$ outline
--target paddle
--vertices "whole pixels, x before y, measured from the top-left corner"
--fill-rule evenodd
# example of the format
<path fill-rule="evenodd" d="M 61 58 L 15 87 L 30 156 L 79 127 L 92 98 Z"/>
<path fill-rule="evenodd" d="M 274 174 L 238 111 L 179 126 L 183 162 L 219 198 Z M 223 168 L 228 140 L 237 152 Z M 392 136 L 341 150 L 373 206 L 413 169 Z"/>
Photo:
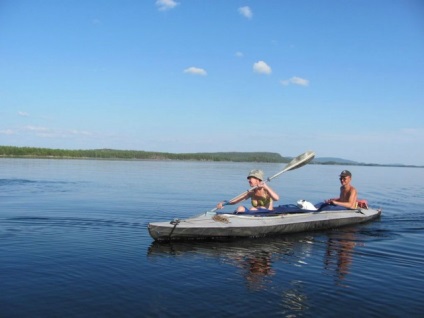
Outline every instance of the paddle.
<path fill-rule="evenodd" d="M 312 151 L 308 151 L 293 159 L 287 164 L 283 170 L 270 177 L 265 181 L 263 182 L 269 182 L 273 179 L 279 176 L 285 172 L 299 168 L 305 165 L 311 161 L 315 156 L 315 153 Z M 223 204 L 223 206 L 228 205 L 228 203 L 234 200 L 236 200 L 243 196 L 247 193 L 252 191 L 257 188 L 259 186 L 255 186 L 228 201 Z M 218 209 L 216 208 L 215 208 L 208 212 L 214 212 Z"/>

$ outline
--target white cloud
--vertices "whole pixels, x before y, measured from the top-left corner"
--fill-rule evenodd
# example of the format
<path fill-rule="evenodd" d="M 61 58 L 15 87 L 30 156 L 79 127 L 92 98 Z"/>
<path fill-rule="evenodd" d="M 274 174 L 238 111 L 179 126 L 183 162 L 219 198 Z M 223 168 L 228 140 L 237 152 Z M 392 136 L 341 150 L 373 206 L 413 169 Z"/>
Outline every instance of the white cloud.
<path fill-rule="evenodd" d="M 243 16 L 249 19 L 251 19 L 253 16 L 253 14 L 250 8 L 251 7 L 245 6 L 244 7 L 240 7 L 238 10 L 239 13 Z"/>
<path fill-rule="evenodd" d="M 207 74 L 207 72 L 203 69 L 195 67 L 190 67 L 186 69 L 185 68 L 184 73 L 192 74 L 193 75 L 197 75 L 206 76 Z"/>
<path fill-rule="evenodd" d="M 296 76 L 286 80 L 281 80 L 280 83 L 285 86 L 289 85 L 290 84 L 298 85 L 303 86 L 309 86 L 309 80 L 303 78 L 297 77 Z"/>
<path fill-rule="evenodd" d="M 292 77 L 291 80 L 292 83 L 298 85 L 304 86 L 308 86 L 309 84 L 309 80 L 298 77 Z"/>
<path fill-rule="evenodd" d="M 170 10 L 176 7 L 179 3 L 173 0 L 157 0 L 156 2 L 156 6 L 158 7 L 160 11 L 163 11 Z"/>
<path fill-rule="evenodd" d="M 243 53 L 238 51 L 238 52 L 235 53 L 235 56 L 240 58 L 244 56 L 244 54 Z"/>
<path fill-rule="evenodd" d="M 259 61 L 255 63 L 254 63 L 253 67 L 253 71 L 257 73 L 264 74 L 271 74 L 272 72 L 271 68 L 263 61 Z"/>
<path fill-rule="evenodd" d="M 19 111 L 18 114 L 19 116 L 28 117 L 29 115 L 29 113 L 23 111 Z"/>

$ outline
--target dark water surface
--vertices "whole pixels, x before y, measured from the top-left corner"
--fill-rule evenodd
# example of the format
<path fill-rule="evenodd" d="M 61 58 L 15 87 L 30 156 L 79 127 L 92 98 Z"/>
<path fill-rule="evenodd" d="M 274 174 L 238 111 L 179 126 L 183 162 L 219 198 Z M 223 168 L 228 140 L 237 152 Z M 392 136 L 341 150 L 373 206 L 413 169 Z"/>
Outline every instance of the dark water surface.
<path fill-rule="evenodd" d="M 246 175 L 249 170 L 260 167 L 268 177 L 283 169 L 284 165 L 272 164 L 190 162 L 0 159 L 0 317 L 318 317 L 423 317 L 424 307 L 424 194 L 423 190 L 424 168 L 347 167 L 353 172 L 353 184 L 358 188 L 359 197 L 368 199 L 371 206 L 383 209 L 382 218 L 371 223 L 334 230 L 258 239 L 248 239 L 225 242 L 154 243 L 147 231 L 148 222 L 188 217 L 214 208 L 218 201 L 234 197 L 247 189 Z M 315 203 L 338 194 L 338 174 L 346 167 L 309 165 L 282 175 L 269 184 L 281 195 L 280 204 L 292 203 L 302 198 Z"/>

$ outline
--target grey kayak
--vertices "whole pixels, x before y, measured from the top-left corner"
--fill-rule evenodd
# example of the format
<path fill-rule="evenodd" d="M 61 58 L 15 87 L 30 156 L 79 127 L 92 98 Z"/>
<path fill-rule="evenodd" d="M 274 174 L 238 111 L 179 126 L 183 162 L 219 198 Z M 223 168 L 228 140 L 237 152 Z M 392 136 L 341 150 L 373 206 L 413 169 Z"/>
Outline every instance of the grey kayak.
<path fill-rule="evenodd" d="M 377 218 L 381 215 L 381 209 L 363 208 L 356 209 L 337 209 L 317 211 L 301 211 L 297 213 L 263 214 L 240 214 L 226 213 L 206 212 L 194 217 L 185 219 L 162 222 L 153 222 L 148 224 L 148 229 L 149 233 L 153 239 L 158 241 L 181 240 L 204 239 L 223 239 L 243 237 L 260 237 L 300 232 L 314 231 L 334 228 L 367 222 Z"/>

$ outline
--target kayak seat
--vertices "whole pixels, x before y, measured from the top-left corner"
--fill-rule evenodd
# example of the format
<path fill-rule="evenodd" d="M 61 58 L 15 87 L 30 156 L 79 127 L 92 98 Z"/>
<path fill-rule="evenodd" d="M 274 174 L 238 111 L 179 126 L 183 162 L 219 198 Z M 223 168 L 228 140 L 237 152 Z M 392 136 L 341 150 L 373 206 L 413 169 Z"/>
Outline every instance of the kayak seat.
<path fill-rule="evenodd" d="M 361 199 L 362 200 L 357 200 L 357 207 L 359 208 L 368 209 L 368 204 L 367 200 Z"/>

